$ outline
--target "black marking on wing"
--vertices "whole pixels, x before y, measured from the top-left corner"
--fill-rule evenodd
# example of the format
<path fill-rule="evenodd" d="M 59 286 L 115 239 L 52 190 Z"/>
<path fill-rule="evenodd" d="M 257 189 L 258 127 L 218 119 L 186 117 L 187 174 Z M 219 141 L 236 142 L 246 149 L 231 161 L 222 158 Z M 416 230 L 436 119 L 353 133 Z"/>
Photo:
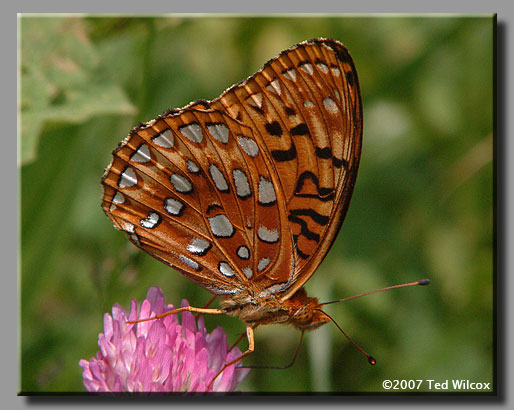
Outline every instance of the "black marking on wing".
<path fill-rule="evenodd" d="M 277 201 L 275 200 L 274 200 L 270 202 L 264 203 L 259 200 L 258 203 L 260 206 L 267 207 L 271 207 L 276 205 Z"/>
<path fill-rule="evenodd" d="M 271 151 L 272 156 L 275 161 L 279 162 L 283 162 L 292 160 L 296 158 L 297 157 L 297 153 L 296 148 L 293 142 L 292 143 L 291 148 L 288 150 L 275 150 Z"/>
<path fill-rule="evenodd" d="M 310 208 L 306 209 L 293 209 L 290 211 L 290 215 L 299 216 L 308 216 L 315 222 L 320 225 L 324 226 L 328 224 L 330 219 L 329 217 L 321 214 Z"/>
<path fill-rule="evenodd" d="M 271 122 L 273 123 L 266 123 L 265 127 L 267 131 L 269 134 L 274 136 L 281 137 L 283 132 L 281 127 L 279 123 L 276 121 Z"/>
<path fill-rule="evenodd" d="M 263 109 L 257 106 L 250 104 L 248 105 L 260 114 L 262 115 L 266 114 L 265 113 Z"/>
<path fill-rule="evenodd" d="M 348 161 L 345 159 L 344 158 L 340 159 L 334 156 L 332 159 L 333 164 L 336 168 L 340 168 L 342 166 L 346 169 L 348 169 L 349 165 Z"/>
<path fill-rule="evenodd" d="M 293 239 L 295 244 L 295 248 L 296 252 L 301 259 L 307 259 L 311 256 L 307 254 L 306 254 L 300 250 L 300 249 L 297 242 L 299 235 L 293 235 Z"/>
<path fill-rule="evenodd" d="M 168 109 L 163 112 L 162 116 L 167 116 L 175 114 L 180 112 L 182 110 L 178 109 L 174 108 L 175 109 Z"/>
<path fill-rule="evenodd" d="M 332 48 L 336 54 L 336 55 L 341 62 L 344 62 L 349 64 L 352 65 L 352 60 L 348 52 L 337 43 L 334 41 L 330 39 L 325 39 L 324 43 Z"/>
<path fill-rule="evenodd" d="M 223 209 L 223 207 L 216 203 L 213 203 L 208 206 L 206 211 L 206 215 L 208 215 L 212 212 L 218 209 Z"/>
<path fill-rule="evenodd" d="M 332 157 L 332 151 L 330 147 L 321 148 L 317 147 L 315 149 L 315 153 L 317 157 L 324 159 L 328 159 Z"/>
<path fill-rule="evenodd" d="M 318 178 L 313 173 L 309 171 L 305 171 L 299 176 L 295 190 L 295 196 L 301 197 L 316 198 L 324 202 L 334 199 L 334 192 L 333 188 L 320 187 Z M 300 191 L 302 190 L 304 182 L 309 178 L 316 186 L 317 191 L 319 195 L 313 194 L 301 194 Z"/>
<path fill-rule="evenodd" d="M 306 124 L 304 123 L 302 123 L 294 127 L 290 130 L 290 132 L 292 136 L 301 135 L 309 135 L 309 130 Z"/>
<path fill-rule="evenodd" d="M 321 148 L 319 147 L 315 147 L 315 153 L 318 158 L 325 159 L 332 159 L 332 163 L 336 168 L 340 168 L 342 165 L 347 170 L 349 165 L 347 160 L 343 158 L 341 159 L 338 158 L 334 156 L 332 156 L 332 151 L 330 147 Z"/>
<path fill-rule="evenodd" d="M 295 109 L 287 106 L 285 107 L 285 111 L 288 116 L 292 116 L 296 115 L 296 111 L 294 110 Z"/>
<path fill-rule="evenodd" d="M 320 238 L 319 234 L 316 233 L 309 230 L 308 227 L 307 222 L 301 218 L 290 214 L 288 217 L 288 219 L 290 222 L 299 224 L 301 226 L 301 230 L 300 235 L 304 235 L 307 239 L 319 242 Z"/>
<path fill-rule="evenodd" d="M 351 86 L 355 85 L 354 84 L 354 77 L 353 72 L 349 71 L 344 73 L 346 74 L 347 83 Z"/>

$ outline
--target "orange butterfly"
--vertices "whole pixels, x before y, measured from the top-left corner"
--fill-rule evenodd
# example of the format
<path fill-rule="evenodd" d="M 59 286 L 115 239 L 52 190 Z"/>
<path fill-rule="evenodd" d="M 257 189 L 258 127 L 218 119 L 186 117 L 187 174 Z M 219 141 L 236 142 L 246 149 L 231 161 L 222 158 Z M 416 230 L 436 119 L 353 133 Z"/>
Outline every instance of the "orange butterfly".
<path fill-rule="evenodd" d="M 324 258 L 333 243 L 346 215 L 356 180 L 362 144 L 362 105 L 356 69 L 348 51 L 340 42 L 327 39 L 315 39 L 297 44 L 269 61 L 254 75 L 230 88 L 213 101 L 198 100 L 181 109 L 169 110 L 156 118 L 135 128 L 113 153 L 113 160 L 103 176 L 103 209 L 116 228 L 125 232 L 134 244 L 157 259 L 178 270 L 220 298 L 220 309 L 186 307 L 176 310 L 236 316 L 246 323 L 249 348 L 237 361 L 254 350 L 253 329 L 262 324 L 288 323 L 303 331 L 317 328 L 331 320 L 316 298 L 308 297 L 303 287 Z"/>

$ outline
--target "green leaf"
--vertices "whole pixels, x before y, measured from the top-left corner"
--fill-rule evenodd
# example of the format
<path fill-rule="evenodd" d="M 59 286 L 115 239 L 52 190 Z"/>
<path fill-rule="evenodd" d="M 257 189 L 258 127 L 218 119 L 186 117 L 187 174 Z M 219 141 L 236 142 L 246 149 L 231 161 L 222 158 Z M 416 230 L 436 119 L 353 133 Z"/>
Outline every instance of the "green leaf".
<path fill-rule="evenodd" d="M 39 138 L 44 127 L 48 125 L 67 123 L 77 124 L 85 122 L 95 116 L 116 114 L 123 115 L 134 114 L 135 108 L 119 85 L 103 78 L 98 73 L 102 71 L 102 62 L 94 45 L 89 40 L 83 20 L 78 18 L 43 18 L 23 17 L 21 21 L 21 94 L 20 110 L 21 116 L 21 146 L 19 160 L 19 165 L 24 165 L 36 159 Z"/>

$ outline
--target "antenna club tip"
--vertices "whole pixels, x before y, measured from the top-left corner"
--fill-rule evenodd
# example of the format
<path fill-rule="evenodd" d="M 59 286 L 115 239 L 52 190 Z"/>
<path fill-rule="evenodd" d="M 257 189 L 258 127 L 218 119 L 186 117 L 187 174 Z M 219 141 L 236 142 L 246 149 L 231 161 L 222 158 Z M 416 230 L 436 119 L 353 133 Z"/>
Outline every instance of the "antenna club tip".
<path fill-rule="evenodd" d="M 376 359 L 374 357 L 370 356 L 367 357 L 369 363 L 372 365 L 376 365 Z"/>
<path fill-rule="evenodd" d="M 430 280 L 428 279 L 424 279 L 419 281 L 418 280 L 418 285 L 422 286 L 430 284 Z"/>

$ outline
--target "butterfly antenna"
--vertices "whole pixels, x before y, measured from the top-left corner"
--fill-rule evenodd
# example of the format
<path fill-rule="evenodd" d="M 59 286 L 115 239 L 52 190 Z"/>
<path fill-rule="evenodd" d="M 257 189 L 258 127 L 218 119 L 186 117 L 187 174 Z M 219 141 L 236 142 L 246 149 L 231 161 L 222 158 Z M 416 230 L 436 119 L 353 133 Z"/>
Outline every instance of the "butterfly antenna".
<path fill-rule="evenodd" d="M 368 361 L 371 365 L 375 365 L 376 363 L 376 359 L 359 346 L 357 343 L 352 340 L 349 336 L 341 327 L 329 314 L 324 311 L 320 309 L 314 309 L 321 312 L 329 318 L 336 326 L 345 337 L 363 354 L 365 355 Z"/>
<path fill-rule="evenodd" d="M 427 285 L 431 282 L 428 278 L 414 282 L 407 283 L 396 285 L 390 286 L 379 289 L 344 298 L 328 302 L 320 303 L 319 306 L 331 304 L 345 301 L 376 293 L 392 289 L 419 285 L 422 286 Z M 365 351 L 349 337 L 346 333 L 341 327 L 329 314 L 324 311 L 320 309 L 315 309 L 321 312 L 329 318 L 337 327 L 346 338 L 362 353 L 367 357 L 368 361 L 371 365 L 376 365 L 376 359 Z"/>
<path fill-rule="evenodd" d="M 431 282 L 428 278 L 414 282 L 407 283 L 396 285 L 390 286 L 363 293 L 356 295 L 340 299 L 328 302 L 320 303 L 319 306 L 326 305 L 341 302 L 357 298 L 384 291 L 392 289 L 406 287 L 419 285 L 422 286 L 427 285 Z"/>

